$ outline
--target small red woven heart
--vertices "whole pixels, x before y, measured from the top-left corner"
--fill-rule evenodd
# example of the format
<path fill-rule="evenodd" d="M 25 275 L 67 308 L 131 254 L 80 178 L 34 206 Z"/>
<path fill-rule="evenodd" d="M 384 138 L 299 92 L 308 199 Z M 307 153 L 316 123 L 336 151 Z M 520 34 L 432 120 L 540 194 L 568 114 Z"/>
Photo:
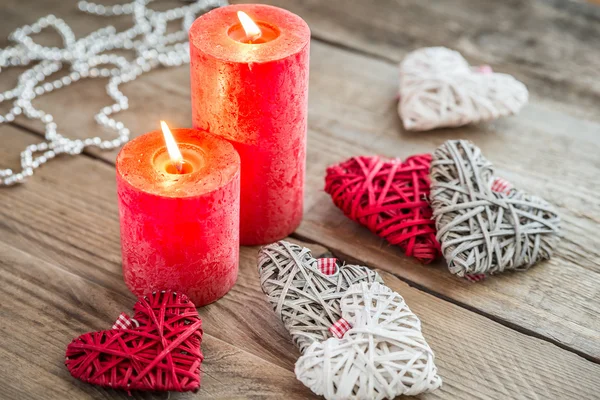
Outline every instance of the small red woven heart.
<path fill-rule="evenodd" d="M 194 305 L 185 295 L 164 290 L 139 299 L 134 308 L 134 319 L 140 326 L 136 328 L 126 329 L 114 329 L 83 334 L 69 344 L 66 353 L 66 365 L 71 374 L 82 381 L 111 388 L 131 390 L 195 391 L 200 387 L 200 368 L 203 357 L 200 347 L 202 338 L 202 323 Z"/>
<path fill-rule="evenodd" d="M 335 204 L 350 218 L 362 224 L 379 236 L 386 239 L 391 244 L 400 246 L 408 256 L 413 256 L 424 263 L 429 263 L 441 254 L 439 244 L 436 239 L 435 222 L 431 219 L 432 213 L 428 200 L 430 190 L 429 171 L 431 159 L 430 153 L 409 157 L 403 163 L 399 160 L 384 160 L 377 156 L 367 157 L 355 157 L 327 169 L 325 192 L 330 194 Z"/>

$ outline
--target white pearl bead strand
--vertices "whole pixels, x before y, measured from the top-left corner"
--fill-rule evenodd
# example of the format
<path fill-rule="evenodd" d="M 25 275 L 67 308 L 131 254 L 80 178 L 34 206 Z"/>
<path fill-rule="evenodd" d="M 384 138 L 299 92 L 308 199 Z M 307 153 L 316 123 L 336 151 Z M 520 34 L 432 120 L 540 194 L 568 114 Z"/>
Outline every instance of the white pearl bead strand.
<path fill-rule="evenodd" d="M 88 14 L 103 16 L 133 15 L 133 27 L 118 33 L 113 26 L 106 26 L 80 39 L 76 38 L 70 27 L 61 19 L 51 15 L 42 18 L 33 24 L 16 29 L 9 37 L 16 45 L 0 50 L 0 70 L 15 66 L 26 66 L 37 63 L 20 74 L 16 87 L 0 93 L 0 103 L 12 100 L 12 106 L 6 114 L 0 114 L 0 123 L 10 123 L 18 116 L 41 121 L 45 127 L 45 141 L 27 146 L 21 153 L 21 172 L 14 172 L 9 169 L 0 169 L 0 186 L 9 186 L 20 183 L 33 174 L 35 169 L 60 154 L 77 155 L 88 147 L 97 147 L 104 150 L 116 149 L 129 140 L 130 130 L 121 122 L 112 118 L 114 114 L 129 108 L 128 98 L 119 90 L 119 85 L 133 80 L 157 67 L 173 67 L 189 63 L 189 47 L 187 32 L 196 16 L 218 6 L 228 5 L 226 0 L 198 0 L 191 4 L 161 12 L 155 11 L 146 6 L 153 0 L 136 0 L 131 3 L 109 6 L 83 1 L 78 2 L 79 10 Z M 116 138 L 108 141 L 97 136 L 83 139 L 66 138 L 60 131 L 51 114 L 36 108 L 31 104 L 35 98 L 70 85 L 83 78 L 110 78 L 106 88 L 107 94 L 114 100 L 113 104 L 102 108 L 95 116 L 96 123 L 116 133 Z M 63 39 L 63 47 L 45 47 L 34 42 L 30 35 L 38 33 L 49 27 L 54 28 Z M 130 61 L 120 55 L 107 53 L 119 49 L 133 50 L 137 56 Z M 167 22 L 182 19 L 181 31 L 167 33 Z M 52 81 L 45 80 L 64 67 L 69 67 L 69 74 Z"/>

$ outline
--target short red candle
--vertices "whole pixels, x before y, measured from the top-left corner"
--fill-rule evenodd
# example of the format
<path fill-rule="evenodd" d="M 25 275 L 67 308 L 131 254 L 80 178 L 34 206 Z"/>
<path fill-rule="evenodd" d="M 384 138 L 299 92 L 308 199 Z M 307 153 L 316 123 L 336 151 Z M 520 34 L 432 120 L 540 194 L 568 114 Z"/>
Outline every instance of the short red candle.
<path fill-rule="evenodd" d="M 191 83 L 193 122 L 195 127 L 221 135 L 233 144 L 241 159 L 241 245 L 265 244 L 284 238 L 296 229 L 302 218 L 306 148 L 309 55 L 310 30 L 305 22 L 296 15 L 280 8 L 264 5 L 239 4 L 215 9 L 197 19 L 190 29 Z M 248 40 L 237 16 L 237 11 L 245 11 L 263 32 L 256 40 Z"/>
<path fill-rule="evenodd" d="M 190 129 L 174 129 L 173 133 L 184 159 L 182 173 L 178 173 L 169 157 L 162 132 L 154 131 L 139 137 L 126 144 L 118 155 L 116 164 L 124 279 L 130 290 L 137 295 L 144 295 L 154 290 L 169 289 L 185 293 L 198 306 L 206 305 L 225 295 L 234 284 L 237 278 L 239 255 L 239 198 L 240 160 L 232 145 L 219 137 Z"/>

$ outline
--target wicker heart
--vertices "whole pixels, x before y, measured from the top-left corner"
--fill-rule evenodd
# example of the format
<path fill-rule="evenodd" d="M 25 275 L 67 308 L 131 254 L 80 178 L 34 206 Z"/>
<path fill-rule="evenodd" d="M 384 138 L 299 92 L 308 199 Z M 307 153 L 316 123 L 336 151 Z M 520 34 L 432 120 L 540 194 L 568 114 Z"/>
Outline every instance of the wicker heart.
<path fill-rule="evenodd" d="M 314 342 L 296 362 L 295 370 L 297 378 L 318 395 L 323 395 L 327 400 L 342 399 L 392 399 L 400 395 L 415 395 L 437 389 L 442 383 L 434 363 L 434 354 L 422 335 L 420 320 L 410 310 L 401 296 L 385 286 L 378 283 L 360 283 L 352 286 L 343 296 L 340 304 L 342 316 L 352 327 L 347 331 L 342 339 L 331 338 L 323 342 Z"/>
<path fill-rule="evenodd" d="M 560 219 L 553 207 L 544 200 L 513 188 L 494 191 L 492 185 L 497 186 L 499 181 L 494 177 L 493 165 L 482 155 L 481 150 L 469 141 L 447 141 L 435 151 L 431 167 L 431 177 L 432 183 L 431 198 L 434 217 L 442 250 L 451 272 L 460 276 L 467 274 L 492 274 L 510 270 L 526 270 L 537 262 L 550 257 L 559 240 L 559 231 Z"/>
<path fill-rule="evenodd" d="M 342 210 L 345 215 L 365 226 L 377 235 L 402 248 L 408 256 L 413 256 L 424 263 L 429 263 L 440 255 L 439 245 L 436 239 L 434 222 L 431 218 L 432 214 L 428 199 L 430 189 L 429 174 L 431 155 L 423 154 L 410 157 L 403 162 L 397 159 L 391 160 L 384 160 L 378 157 L 355 157 L 327 169 L 325 191 L 330 194 L 336 206 Z"/>
<path fill-rule="evenodd" d="M 350 265 L 335 268 L 335 272 L 328 274 L 323 273 L 318 267 L 319 262 L 311 254 L 309 249 L 283 241 L 262 247 L 259 254 L 258 264 L 261 286 L 269 301 L 291 335 L 295 344 L 302 352 L 315 341 L 322 341 L 332 336 L 328 328 L 340 318 L 339 301 L 346 290 L 354 283 L 382 281 L 378 274 L 365 267 Z"/>
<path fill-rule="evenodd" d="M 528 102 L 528 92 L 526 86 L 508 74 L 493 73 L 489 67 L 483 69 L 471 68 L 465 59 L 458 52 L 442 47 L 431 47 L 417 50 L 407 55 L 400 66 L 400 99 L 398 110 L 406 130 L 423 131 L 441 127 L 453 127 L 492 120 L 501 117 L 515 114 Z"/>
<path fill-rule="evenodd" d="M 83 334 L 68 345 L 66 355 L 66 366 L 74 377 L 89 383 L 117 389 L 137 390 L 184 391 L 196 391 L 200 385 L 200 368 L 203 357 L 200 347 L 202 338 L 202 323 L 193 303 L 185 295 L 167 291 L 154 293 L 148 297 L 140 298 L 134 307 L 134 318 L 140 327 L 129 329 L 114 329 Z"/>

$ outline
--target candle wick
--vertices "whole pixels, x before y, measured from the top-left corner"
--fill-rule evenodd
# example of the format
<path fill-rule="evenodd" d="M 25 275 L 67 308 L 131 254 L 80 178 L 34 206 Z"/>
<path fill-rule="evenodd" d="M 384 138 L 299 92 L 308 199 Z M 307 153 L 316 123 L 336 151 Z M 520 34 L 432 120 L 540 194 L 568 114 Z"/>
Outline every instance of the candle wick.
<path fill-rule="evenodd" d="M 183 160 L 180 159 L 180 160 L 173 161 L 173 164 L 177 171 L 181 174 L 183 171 Z"/>
<path fill-rule="evenodd" d="M 248 42 L 250 44 L 252 44 L 254 41 L 259 39 L 262 35 L 262 33 L 258 33 L 256 34 L 251 36 L 247 36 Z"/>

